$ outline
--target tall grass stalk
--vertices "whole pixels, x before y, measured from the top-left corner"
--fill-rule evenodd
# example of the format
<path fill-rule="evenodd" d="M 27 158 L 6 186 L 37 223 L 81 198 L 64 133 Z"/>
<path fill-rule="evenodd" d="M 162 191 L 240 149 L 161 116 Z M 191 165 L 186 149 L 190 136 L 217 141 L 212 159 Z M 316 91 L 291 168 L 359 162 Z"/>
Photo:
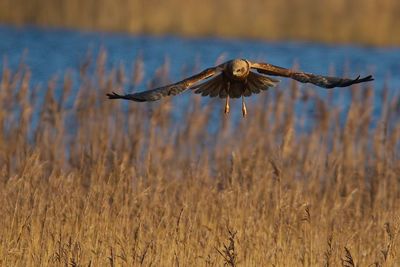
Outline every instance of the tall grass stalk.
<path fill-rule="evenodd" d="M 333 91 L 333 95 L 348 90 L 352 91 L 351 109 L 347 112 L 327 99 L 311 92 L 317 88 L 280 87 L 260 95 L 249 108 L 250 116 L 237 122 L 234 115 L 215 119 L 215 114 L 222 114 L 223 102 L 212 101 L 206 106 L 200 104 L 199 96 L 191 96 L 189 107 L 178 122 L 173 115 L 179 109 L 168 99 L 150 104 L 127 103 L 107 100 L 104 93 L 131 84 L 139 84 L 143 75 L 138 69 L 130 80 L 122 70 L 105 68 L 106 55 L 102 52 L 94 69 L 83 65 L 80 71 L 79 84 L 74 84 L 70 74 L 49 82 L 47 88 L 38 88 L 30 82 L 31 75 L 28 67 L 23 64 L 16 71 L 4 66 L 0 84 L 0 266 L 224 266 L 349 266 L 353 264 L 360 266 L 394 266 L 399 263 L 400 167 L 399 147 L 400 133 L 399 94 L 383 98 L 382 111 L 371 127 L 374 120 L 371 106 L 378 94 L 371 84 Z M 301 102 L 314 105 L 315 114 L 292 108 Z M 133 65 L 141 67 L 146 63 L 139 60 Z M 302 127 L 304 119 L 312 123 Z"/>

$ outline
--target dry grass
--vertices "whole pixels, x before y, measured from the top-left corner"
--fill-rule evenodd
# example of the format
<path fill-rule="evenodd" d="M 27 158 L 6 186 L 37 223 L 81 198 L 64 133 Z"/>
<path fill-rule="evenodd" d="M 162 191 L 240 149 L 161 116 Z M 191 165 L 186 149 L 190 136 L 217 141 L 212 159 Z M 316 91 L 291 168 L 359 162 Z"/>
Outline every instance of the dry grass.
<path fill-rule="evenodd" d="M 152 104 L 125 103 L 105 100 L 105 93 L 130 82 L 122 69 L 109 71 L 104 70 L 105 55 L 101 53 L 93 74 L 85 64 L 80 71 L 78 98 L 71 92 L 72 80 L 67 73 L 61 86 L 50 80 L 43 104 L 38 89 L 30 84 L 30 71 L 25 65 L 14 71 L 4 67 L 0 87 L 0 215 L 0 266 L 224 266 L 379 266 L 397 266 L 400 262 L 399 246 L 400 216 L 400 161 L 399 154 L 400 126 L 399 93 L 393 97 L 377 94 L 371 84 L 351 87 L 352 97 L 349 113 L 330 102 L 330 94 L 326 99 L 312 93 L 317 89 L 305 87 L 300 90 L 294 85 L 284 90 L 275 89 L 261 95 L 249 108 L 250 116 L 235 123 L 234 116 L 218 119 L 212 117 L 222 113 L 223 101 L 212 101 L 203 108 L 198 96 L 193 96 L 187 111 L 178 122 L 173 115 L 177 107 L 167 100 Z M 373 100 L 382 97 L 382 112 L 378 115 L 376 127 L 372 127 Z M 295 114 L 294 105 L 305 102 L 315 106 L 316 113 L 312 115 L 304 109 Z M 140 70 L 131 79 L 137 84 L 140 80 Z M 33 125 L 35 111 L 40 119 Z M 342 94 L 347 89 L 330 92 Z M 339 116 L 344 116 L 345 123 L 340 122 Z M 302 126 L 305 119 L 308 125 Z"/>
<path fill-rule="evenodd" d="M 354 42 L 379 45 L 400 45 L 400 2 L 396 0 L 276 0 L 269 1 L 261 0 L 204 0 L 200 3 L 196 0 L 168 0 L 164 1 L 150 0 L 45 0 L 0 0 L 0 22 L 19 24 L 31 24 L 114 31 L 126 31 L 134 33 L 168 34 L 180 34 L 188 36 L 211 35 L 230 37 L 267 38 L 271 40 L 293 39 L 310 40 L 316 40 L 325 42 L 344 43 Z"/>

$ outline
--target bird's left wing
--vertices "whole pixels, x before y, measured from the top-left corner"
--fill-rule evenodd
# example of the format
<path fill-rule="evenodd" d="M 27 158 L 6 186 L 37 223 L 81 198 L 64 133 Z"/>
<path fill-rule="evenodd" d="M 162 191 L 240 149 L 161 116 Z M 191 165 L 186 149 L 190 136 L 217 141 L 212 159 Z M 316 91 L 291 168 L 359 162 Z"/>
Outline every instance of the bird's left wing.
<path fill-rule="evenodd" d="M 205 70 L 197 74 L 176 83 L 157 88 L 132 94 L 120 95 L 114 92 L 106 95 L 111 99 L 125 99 L 139 102 L 154 101 L 161 99 L 163 97 L 176 95 L 191 87 L 194 84 L 202 80 L 209 78 L 213 76 L 219 72 L 219 67 L 212 67 Z"/>
<path fill-rule="evenodd" d="M 286 77 L 291 78 L 297 81 L 304 83 L 311 83 L 324 88 L 344 87 L 349 86 L 353 84 L 371 81 L 375 79 L 370 75 L 363 78 L 359 76 L 355 79 L 350 79 L 346 78 L 325 76 L 319 75 L 303 72 L 299 72 L 277 66 L 271 64 L 254 62 L 250 62 L 250 67 L 257 70 L 257 72 L 268 75 Z"/>

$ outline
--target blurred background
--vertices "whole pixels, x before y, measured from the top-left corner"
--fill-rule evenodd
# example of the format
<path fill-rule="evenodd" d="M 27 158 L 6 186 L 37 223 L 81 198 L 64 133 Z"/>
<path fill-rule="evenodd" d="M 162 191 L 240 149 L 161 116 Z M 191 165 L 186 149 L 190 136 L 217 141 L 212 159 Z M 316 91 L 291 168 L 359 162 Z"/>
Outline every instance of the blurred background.
<path fill-rule="evenodd" d="M 295 67 L 309 72 L 350 76 L 374 74 L 377 91 L 385 87 L 396 88 L 400 86 L 400 27 L 400 2 L 395 0 L 291 0 L 271 1 L 255 0 L 251 1 L 239 0 L 232 1 L 222 0 L 185 1 L 179 0 L 114 0 L 0 0 L 0 55 L 3 59 L 0 64 L 15 69 L 23 62 L 31 69 L 33 85 L 44 86 L 49 79 L 63 76 L 68 69 L 76 89 L 80 83 L 79 74 L 84 65 L 88 71 L 93 70 L 98 59 L 104 60 L 106 70 L 119 69 L 126 78 L 117 90 L 129 92 L 178 80 L 199 70 L 227 59 L 241 57 L 268 62 L 285 67 Z M 154 75 L 162 73 L 163 77 L 154 80 Z M 99 55 L 104 52 L 106 59 Z M 133 77 L 136 73 L 140 79 Z"/>
<path fill-rule="evenodd" d="M 0 266 L 313 266 L 399 266 L 400 254 L 400 63 L 400 0 L 394 0 L 25 0 L 0 0 L 0 215 Z M 245 99 L 249 116 L 242 119 L 240 99 L 231 99 L 231 114 L 224 115 L 224 99 L 201 97 L 190 92 L 150 103 L 107 100 L 106 93 L 139 91 L 176 81 L 226 60 L 241 57 L 320 74 L 354 77 L 372 74 L 376 81 L 328 90 L 283 78 L 277 87 Z"/>
<path fill-rule="evenodd" d="M 273 40 L 297 40 L 318 41 L 338 43 L 347 43 L 354 42 L 371 45 L 400 45 L 400 2 L 395 0 L 276 0 L 272 1 L 258 0 L 247 1 L 243 0 L 204 0 L 200 2 L 193 0 L 169 0 L 165 1 L 157 0 L 52 0 L 0 0 L 0 22 L 25 26 L 26 24 L 56 27 L 61 27 L 90 30 L 128 32 L 136 34 L 149 34 L 166 35 L 171 34 L 185 36 L 218 36 L 240 38 L 251 38 Z"/>

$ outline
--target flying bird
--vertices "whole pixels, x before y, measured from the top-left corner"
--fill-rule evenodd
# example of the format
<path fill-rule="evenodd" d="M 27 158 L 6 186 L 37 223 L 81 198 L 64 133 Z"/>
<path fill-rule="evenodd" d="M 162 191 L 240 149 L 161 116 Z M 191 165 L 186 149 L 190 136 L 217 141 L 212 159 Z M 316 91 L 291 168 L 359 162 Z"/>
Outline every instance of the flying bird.
<path fill-rule="evenodd" d="M 242 113 L 245 118 L 247 111 L 244 98 L 253 94 L 257 94 L 274 86 L 280 81 L 268 76 L 277 76 L 290 78 L 303 83 L 311 83 L 320 87 L 328 89 L 336 87 L 346 87 L 355 84 L 374 80 L 371 75 L 362 78 L 358 77 L 354 79 L 324 76 L 315 74 L 291 70 L 270 64 L 258 62 L 254 62 L 244 59 L 234 59 L 214 67 L 208 68 L 197 74 L 175 83 L 157 88 L 131 94 L 121 95 L 114 92 L 106 95 L 111 99 L 125 99 L 140 102 L 155 101 L 167 96 L 174 96 L 188 89 L 194 90 L 194 93 L 205 96 L 225 98 L 225 113 L 229 113 L 230 109 L 229 104 L 230 98 L 242 98 Z"/>

